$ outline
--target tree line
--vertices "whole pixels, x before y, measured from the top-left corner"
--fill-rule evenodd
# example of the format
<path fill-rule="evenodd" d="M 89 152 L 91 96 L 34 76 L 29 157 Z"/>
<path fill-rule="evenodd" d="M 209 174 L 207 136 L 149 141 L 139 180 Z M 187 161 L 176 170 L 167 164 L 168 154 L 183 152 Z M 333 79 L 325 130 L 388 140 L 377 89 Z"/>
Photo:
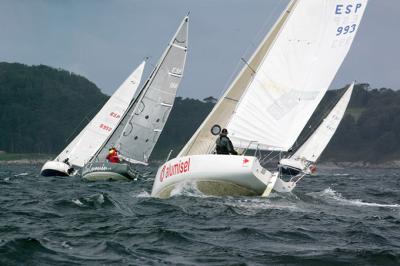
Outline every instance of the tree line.
<path fill-rule="evenodd" d="M 0 150 L 12 153 L 39 153 L 58 154 L 88 122 L 108 99 L 95 84 L 83 77 L 67 71 L 42 65 L 36 66 L 31 66 L 15 63 L 0 63 Z M 398 159 L 400 152 L 400 92 L 385 88 L 373 89 L 367 84 L 357 84 L 355 88 L 346 114 L 335 135 L 321 158 L 324 161 L 358 161 L 381 162 Z M 172 148 L 176 154 L 182 148 L 214 106 L 214 102 L 177 97 L 169 119 L 153 153 L 152 159 L 164 159 Z M 304 140 L 330 110 L 343 93 L 343 89 L 328 91 L 298 141 L 298 145 Z"/>

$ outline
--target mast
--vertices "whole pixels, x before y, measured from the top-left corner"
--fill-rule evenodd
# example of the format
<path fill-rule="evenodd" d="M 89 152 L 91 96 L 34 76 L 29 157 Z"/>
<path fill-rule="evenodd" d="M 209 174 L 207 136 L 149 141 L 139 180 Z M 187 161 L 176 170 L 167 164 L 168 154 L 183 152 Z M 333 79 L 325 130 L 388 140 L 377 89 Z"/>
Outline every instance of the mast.
<path fill-rule="evenodd" d="M 367 4 L 367 0 L 349 0 L 339 5 L 336 0 L 295 0 L 290 2 L 288 7 L 278 21 L 221 99 L 178 156 L 209 153 L 214 146 L 215 138 L 210 131 L 214 125 L 227 128 L 232 141 L 237 148 L 245 148 L 265 150 L 287 151 L 296 140 L 329 87 L 348 52 L 354 39 Z"/>
<path fill-rule="evenodd" d="M 145 61 L 143 61 L 126 79 L 113 94 L 93 118 L 85 127 L 68 145 L 56 158 L 57 161 L 62 161 L 68 157 L 70 163 L 76 166 L 82 167 L 87 160 L 90 159 L 97 150 L 109 136 L 108 128 L 114 128 L 119 122 L 122 115 L 128 107 L 138 88 L 142 77 Z"/>
<path fill-rule="evenodd" d="M 109 137 L 91 160 L 92 161 L 99 157 L 105 158 L 107 152 L 106 147 L 115 146 L 126 160 L 145 164 L 156 143 L 172 107 L 179 84 L 183 76 L 183 71 L 186 59 L 187 47 L 188 22 L 189 18 L 186 16 L 181 23 L 178 29 L 138 95 L 124 114 L 118 125 Z"/>
<path fill-rule="evenodd" d="M 203 122 L 185 146 L 179 153 L 178 157 L 188 155 L 208 153 L 215 141 L 216 137 L 209 132 L 214 125 L 218 125 L 222 128 L 226 127 L 232 116 L 239 102 L 252 80 L 263 59 L 270 49 L 288 19 L 298 0 L 291 0 L 280 17 L 253 54 L 248 62 L 245 62 L 245 65 L 239 74 L 231 84 L 217 103 L 211 112 Z"/>

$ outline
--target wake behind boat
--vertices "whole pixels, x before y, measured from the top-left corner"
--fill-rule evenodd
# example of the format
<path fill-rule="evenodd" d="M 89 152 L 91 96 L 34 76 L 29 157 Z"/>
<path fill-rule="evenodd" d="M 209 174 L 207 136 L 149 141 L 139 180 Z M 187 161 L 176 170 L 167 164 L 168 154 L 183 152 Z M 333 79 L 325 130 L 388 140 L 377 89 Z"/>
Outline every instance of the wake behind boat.
<path fill-rule="evenodd" d="M 82 167 L 86 161 L 90 159 L 107 138 L 112 130 L 120 120 L 122 115 L 134 97 L 141 80 L 145 63 L 143 61 L 131 74 L 113 94 L 103 107 L 87 125 L 73 140 L 54 160 L 45 162 L 41 170 L 41 176 L 68 176 L 75 173 L 74 167 Z"/>
<path fill-rule="evenodd" d="M 256 195 L 268 196 L 272 189 L 283 192 L 291 191 L 296 184 L 294 180 L 286 182 L 278 178 L 279 172 L 275 169 L 270 171 L 260 166 L 259 160 L 255 155 L 251 156 L 224 155 L 216 157 L 216 141 L 222 128 L 226 128 L 236 148 L 245 151 L 254 151 L 283 153 L 290 150 L 326 92 L 348 52 L 358 29 L 368 0 L 346 0 L 339 3 L 335 0 L 292 0 L 274 26 L 261 43 L 206 119 L 181 151 L 177 158 L 165 163 L 159 170 L 152 189 L 152 196 L 161 197 L 168 197 L 173 187 L 185 182 L 192 182 L 199 184 L 204 181 L 224 187 L 241 187 L 235 190 L 235 196 L 239 190 L 246 196 L 249 190 Z M 161 177 L 163 168 L 189 157 L 191 161 L 190 171 L 172 175 L 165 181 Z M 207 189 L 201 189 L 206 194 L 219 195 L 223 188 L 216 190 L 211 186 Z M 244 159 L 251 163 L 251 168 L 246 168 L 243 163 Z M 257 170 L 262 173 L 262 177 L 258 176 Z M 341 12 L 344 7 L 347 11 Z"/>
<path fill-rule="evenodd" d="M 123 179 L 128 180 L 134 178 L 140 173 L 146 173 L 148 170 L 141 171 L 142 166 L 146 164 L 167 120 L 174 103 L 175 98 L 178 87 L 182 78 L 186 59 L 188 35 L 188 24 L 189 18 L 185 17 L 161 58 L 135 100 L 130 105 L 115 128 L 107 139 L 88 163 L 84 165 L 82 172 L 82 178 L 92 181 L 97 180 L 119 180 Z M 109 162 L 105 161 L 107 157 Z"/>

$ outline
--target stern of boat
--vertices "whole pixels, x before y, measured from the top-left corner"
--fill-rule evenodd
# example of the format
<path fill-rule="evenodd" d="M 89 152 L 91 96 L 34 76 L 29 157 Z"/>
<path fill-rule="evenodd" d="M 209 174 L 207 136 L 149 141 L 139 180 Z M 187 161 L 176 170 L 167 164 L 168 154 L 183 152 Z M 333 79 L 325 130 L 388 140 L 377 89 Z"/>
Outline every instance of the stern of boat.
<path fill-rule="evenodd" d="M 40 175 L 47 177 L 54 176 L 69 176 L 74 173 L 73 168 L 69 165 L 63 162 L 55 161 L 47 161 L 43 166 L 41 170 Z"/>
<path fill-rule="evenodd" d="M 104 162 L 97 162 L 89 163 L 84 166 L 82 170 L 82 179 L 89 181 L 107 181 L 111 180 L 115 181 L 120 180 L 130 180 L 134 178 L 133 174 L 128 164 L 120 163 L 110 163 L 107 161 Z"/>

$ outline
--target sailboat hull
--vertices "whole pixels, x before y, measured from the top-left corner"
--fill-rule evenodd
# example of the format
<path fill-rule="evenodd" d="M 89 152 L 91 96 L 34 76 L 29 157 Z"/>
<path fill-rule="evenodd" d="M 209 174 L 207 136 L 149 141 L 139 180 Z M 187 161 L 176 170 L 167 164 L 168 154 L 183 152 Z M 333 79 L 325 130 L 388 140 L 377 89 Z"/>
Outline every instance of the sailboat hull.
<path fill-rule="evenodd" d="M 187 183 L 194 183 L 198 190 L 207 195 L 224 196 L 251 196 L 262 195 L 270 181 L 272 176 L 270 172 L 262 167 L 256 157 L 249 156 L 217 155 L 208 154 L 206 155 L 195 155 L 176 158 L 167 162 L 159 168 L 155 180 L 152 191 L 152 196 L 156 197 L 165 198 L 169 197 L 175 189 Z"/>
<path fill-rule="evenodd" d="M 85 165 L 82 171 L 82 178 L 89 181 L 115 180 L 132 180 L 137 177 L 137 173 L 127 164 L 121 163 L 109 163 L 108 161 L 102 162 L 92 163 Z"/>
<path fill-rule="evenodd" d="M 43 176 L 49 177 L 50 176 L 70 176 L 73 172 L 73 170 L 71 166 L 62 162 L 54 161 L 47 161 L 43 166 L 40 174 Z"/>

